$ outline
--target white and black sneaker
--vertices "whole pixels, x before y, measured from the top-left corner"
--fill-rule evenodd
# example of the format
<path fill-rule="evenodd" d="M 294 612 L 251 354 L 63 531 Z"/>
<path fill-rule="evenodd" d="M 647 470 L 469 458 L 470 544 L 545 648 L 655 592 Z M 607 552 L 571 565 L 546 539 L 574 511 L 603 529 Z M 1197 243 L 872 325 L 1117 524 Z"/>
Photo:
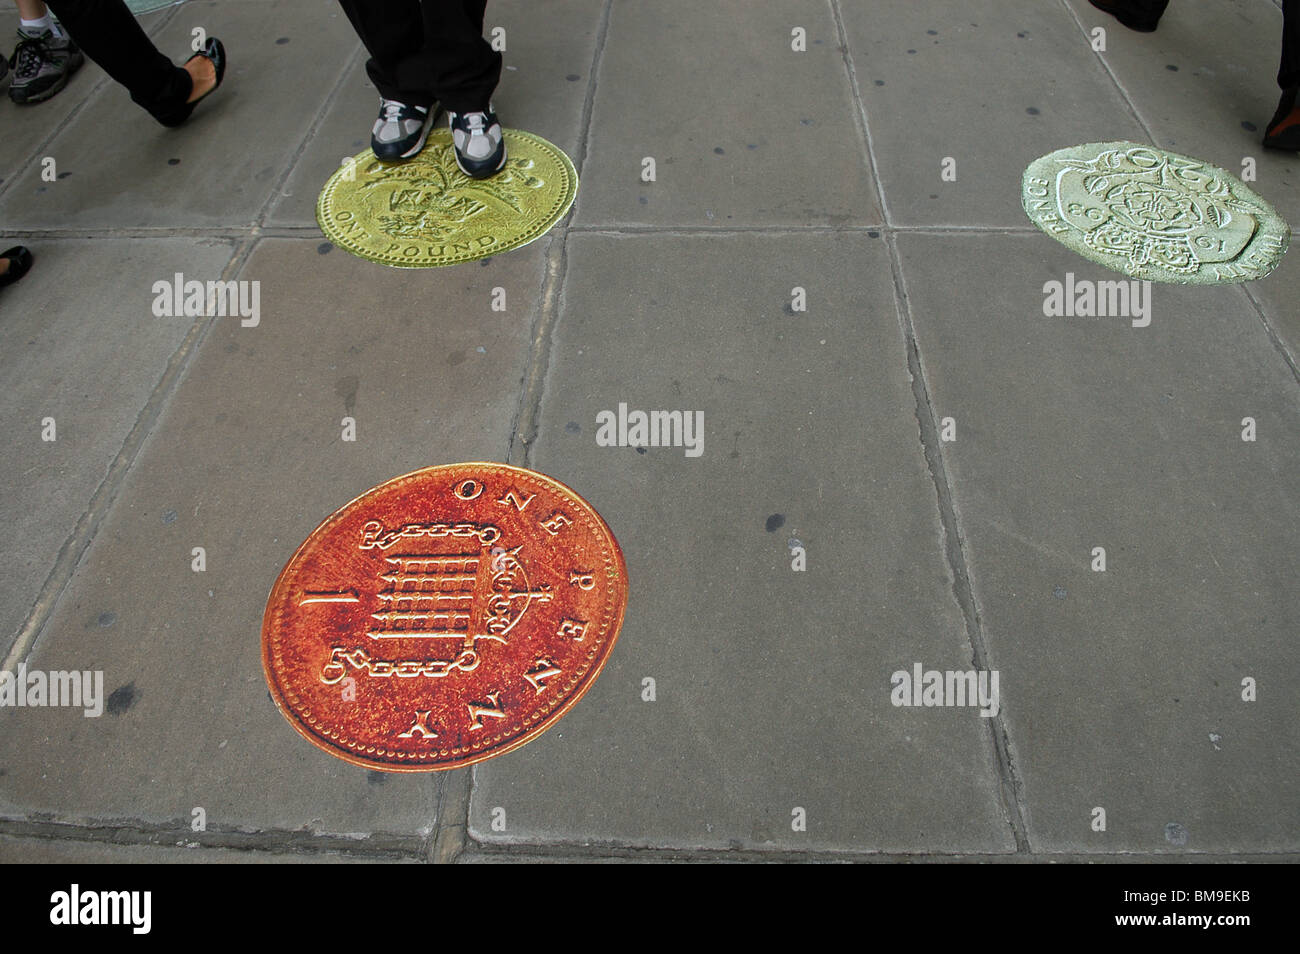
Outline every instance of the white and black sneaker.
<path fill-rule="evenodd" d="M 463 113 L 448 112 L 449 126 L 452 134 L 455 154 L 458 165 L 465 174 L 476 179 L 483 179 L 491 176 L 500 170 L 506 162 L 506 152 L 502 129 L 490 103 L 486 111 Z"/>
<path fill-rule="evenodd" d="M 381 97 L 380 112 L 372 130 L 371 148 L 378 160 L 388 163 L 402 162 L 415 156 L 423 149 L 431 126 L 441 109 L 436 103 L 431 107 L 414 106 Z"/>

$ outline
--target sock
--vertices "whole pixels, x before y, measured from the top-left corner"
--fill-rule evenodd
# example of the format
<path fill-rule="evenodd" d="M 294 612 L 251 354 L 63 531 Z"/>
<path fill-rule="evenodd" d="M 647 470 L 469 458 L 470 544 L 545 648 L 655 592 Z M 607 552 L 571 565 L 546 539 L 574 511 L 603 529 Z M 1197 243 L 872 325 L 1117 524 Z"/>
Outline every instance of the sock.
<path fill-rule="evenodd" d="M 51 32 L 56 39 L 62 38 L 64 34 L 48 12 L 43 17 L 31 20 L 20 18 L 20 31 L 29 36 L 36 37 L 41 35 L 47 30 Z"/>

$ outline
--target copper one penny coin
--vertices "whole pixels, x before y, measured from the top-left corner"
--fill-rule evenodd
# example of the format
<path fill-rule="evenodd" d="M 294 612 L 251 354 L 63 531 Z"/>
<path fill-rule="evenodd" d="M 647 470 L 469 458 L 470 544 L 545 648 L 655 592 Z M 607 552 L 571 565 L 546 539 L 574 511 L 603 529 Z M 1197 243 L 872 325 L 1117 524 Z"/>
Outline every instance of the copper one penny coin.
<path fill-rule="evenodd" d="M 463 463 L 428 468 L 390 480 L 362 495 L 327 518 L 296 551 L 275 582 L 264 615 L 262 636 L 264 669 L 275 703 L 291 724 L 313 744 L 349 762 L 383 771 L 429 771 L 460 767 L 508 752 L 535 738 L 562 717 L 593 684 L 617 640 L 627 598 L 626 566 L 615 537 L 595 509 L 567 486 L 542 474 L 498 463 Z"/>

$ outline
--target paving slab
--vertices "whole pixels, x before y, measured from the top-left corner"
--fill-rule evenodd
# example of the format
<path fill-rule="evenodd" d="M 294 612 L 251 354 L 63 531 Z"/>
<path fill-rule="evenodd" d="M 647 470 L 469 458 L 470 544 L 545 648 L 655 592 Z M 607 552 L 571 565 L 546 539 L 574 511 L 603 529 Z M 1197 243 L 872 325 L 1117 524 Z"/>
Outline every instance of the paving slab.
<path fill-rule="evenodd" d="M 957 439 L 943 448 L 991 662 L 1000 671 L 1004 710 L 1022 780 L 1030 844 L 1037 851 L 1237 852 L 1294 851 L 1300 842 L 1300 734 L 1295 721 L 1298 667 L 1291 647 L 1299 615 L 1293 556 L 1299 542 L 1296 433 L 1300 423 L 1296 380 L 1235 288 L 1153 285 L 1150 326 L 1134 327 L 1132 318 L 1044 317 L 1044 282 L 1110 280 L 1114 274 L 1077 258 L 1045 236 L 904 236 L 898 239 L 905 281 L 936 415 L 954 417 Z M 1092 831 L 1094 808 L 1106 809 L 1106 831 Z M 1242 441 L 1245 417 L 1256 420 L 1257 440 Z M 1258 702 L 1243 701 L 1245 679 L 1255 680 Z M 1105 571 L 1094 570 L 1095 546 L 1105 549 Z"/>
<path fill-rule="evenodd" d="M 1161 147 L 1207 160 L 1246 179 L 1250 187 L 1274 205 L 1294 230 L 1300 228 L 1300 155 L 1262 148 L 1262 135 L 1278 104 L 1277 70 L 1280 53 L 1282 15 L 1272 0 L 1238 0 L 1222 3 L 1172 2 L 1155 33 L 1142 34 L 1129 31 L 1082 0 L 1070 0 L 1085 26 L 1105 25 L 1108 30 L 1105 62 L 1135 101 L 1135 105 Z M 1285 343 L 1294 362 L 1300 360 L 1300 310 L 1294 305 L 1300 295 L 1300 263 L 1293 247 L 1275 273 L 1248 286 L 1262 305 L 1268 320 Z"/>
<path fill-rule="evenodd" d="M 187 827 L 194 807 L 205 808 L 209 830 L 268 830 L 355 834 L 362 845 L 419 846 L 434 824 L 436 776 L 369 773 L 317 750 L 292 730 L 272 704 L 260 667 L 260 625 L 267 594 L 280 569 L 307 534 L 332 511 L 384 479 L 430 464 L 505 457 L 530 338 L 529 309 L 541 283 L 542 243 L 489 262 L 438 270 L 390 270 L 344 254 L 317 240 L 263 240 L 238 278 L 261 283 L 259 324 L 244 328 L 239 318 L 217 318 L 26 663 L 31 670 L 103 670 L 106 708 L 97 719 L 71 709 L 5 708 L 0 716 L 0 815 L 93 825 L 122 818 Z M 489 310 L 495 286 L 507 288 L 507 312 Z M 343 441 L 343 417 L 355 419 L 356 441 Z M 204 547 L 204 570 L 194 571 L 194 547 Z"/>
<path fill-rule="evenodd" d="M 582 111 L 595 52 L 595 41 L 604 0 L 522 0 L 494 2 L 488 8 L 484 28 L 489 38 L 497 27 L 504 31 L 503 77 L 493 98 L 499 118 L 509 127 L 523 129 L 544 137 L 575 158 L 582 124 Z M 315 226 L 315 202 L 325 181 L 343 159 L 369 146 L 371 127 L 377 114 L 378 94 L 364 72 L 366 56 L 357 43 L 358 53 L 335 100 L 296 164 L 266 222 L 273 226 Z M 445 113 L 438 124 L 446 123 Z"/>
<path fill-rule="evenodd" d="M 7 529 L 0 551 L 6 570 L 0 597 L 0 654 L 7 652 L 26 619 L 65 542 L 84 513 L 192 324 L 154 316 L 152 283 L 181 271 L 206 278 L 219 276 L 234 251 L 229 241 L 197 240 L 28 240 L 35 259 L 32 270 L 22 281 L 0 292 L 0 388 L 6 396 L 0 411 L 0 429 L 6 434 L 5 453 L 0 456 L 0 524 Z"/>
<path fill-rule="evenodd" d="M 40 165 L 29 166 L 0 199 L 0 217 L 9 229 L 170 227 L 193 228 L 250 225 L 269 201 L 355 46 L 356 37 L 337 5 L 311 0 L 284 0 L 275 4 L 237 0 L 182 5 L 154 38 L 156 45 L 178 62 L 189 56 L 192 29 L 199 27 L 224 42 L 230 62 L 222 88 L 201 105 L 181 128 L 165 129 L 131 101 L 125 88 L 109 83 L 87 103 L 83 113 L 47 147 L 60 172 L 73 173 L 41 194 Z"/>
<path fill-rule="evenodd" d="M 756 226 L 869 225 L 881 222 L 850 87 L 830 6 L 785 0 L 756 4 L 733 0 L 702 5 L 684 0 L 649 3 L 614 2 L 597 82 L 587 160 L 574 222 L 585 225 Z M 806 30 L 806 52 L 792 51 L 792 29 Z M 644 158 L 655 160 L 655 182 L 642 181 Z"/>
<path fill-rule="evenodd" d="M 885 244 L 864 234 L 765 236 L 736 233 L 687 237 L 570 235 L 562 313 L 555 328 L 539 432 L 531 464 L 576 488 L 604 515 L 629 563 L 630 597 L 623 633 L 595 687 L 558 725 L 520 750 L 474 767 L 470 833 L 483 841 L 690 847 L 1009 851 L 1015 843 L 999 806 L 988 723 L 969 709 L 925 718 L 890 703 L 890 674 L 918 662 L 966 668 L 971 654 L 944 561 L 935 492 L 921 450 Z M 703 413 L 704 439 L 697 457 L 682 447 L 597 446 L 597 414 L 629 408 Z M 791 288 L 807 290 L 807 312 L 791 308 Z M 804 548 L 807 570 L 794 571 L 795 546 Z M 796 808 L 806 810 L 807 831 L 794 830 Z M 654 679 L 655 701 L 645 701 L 646 679 Z"/>
<path fill-rule="evenodd" d="M 1008 4 L 1000 0 L 945 0 L 935 3 L 847 3 L 840 5 L 892 225 L 1025 226 L 1027 222 L 1020 207 L 1020 174 L 1035 158 L 1072 143 L 1140 137 L 1143 132 L 1068 11 L 1058 2 Z M 945 159 L 954 160 L 952 181 L 945 177 Z M 840 122 L 839 135 L 846 135 L 847 122 Z"/>

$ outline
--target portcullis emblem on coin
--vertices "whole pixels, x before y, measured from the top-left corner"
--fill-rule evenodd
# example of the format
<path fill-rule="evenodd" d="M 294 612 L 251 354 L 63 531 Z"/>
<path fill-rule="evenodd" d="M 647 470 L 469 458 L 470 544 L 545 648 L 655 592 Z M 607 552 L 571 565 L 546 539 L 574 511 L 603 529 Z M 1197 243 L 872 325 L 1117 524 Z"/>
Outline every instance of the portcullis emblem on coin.
<path fill-rule="evenodd" d="M 411 161 L 395 165 L 381 164 L 369 149 L 342 164 L 326 183 L 317 202 L 317 220 L 326 238 L 336 246 L 368 260 L 396 267 L 421 268 L 454 264 L 488 257 L 522 246 L 544 235 L 569 209 L 577 192 L 578 178 L 571 161 L 560 149 L 540 137 L 510 128 L 503 132 L 508 156 L 504 169 L 487 179 L 475 180 L 458 169 L 449 129 L 432 131 L 423 150 Z"/>
<path fill-rule="evenodd" d="M 1023 174 L 1024 210 L 1038 227 L 1084 257 L 1138 279 L 1184 284 L 1228 284 L 1258 279 L 1268 274 L 1278 263 L 1289 245 L 1290 229 L 1273 207 L 1230 173 L 1207 162 L 1130 142 L 1090 143 L 1059 150 L 1034 161 Z"/>
<path fill-rule="evenodd" d="M 289 560 L 272 589 L 263 620 L 263 664 L 272 696 L 289 722 L 313 744 L 352 763 L 386 771 L 424 771 L 455 768 L 508 752 L 540 734 L 571 708 L 594 682 L 617 639 L 627 598 L 626 566 L 616 540 L 597 512 L 572 490 L 545 475 L 498 463 L 468 463 L 427 468 L 389 481 L 365 493 L 326 519 Z"/>

